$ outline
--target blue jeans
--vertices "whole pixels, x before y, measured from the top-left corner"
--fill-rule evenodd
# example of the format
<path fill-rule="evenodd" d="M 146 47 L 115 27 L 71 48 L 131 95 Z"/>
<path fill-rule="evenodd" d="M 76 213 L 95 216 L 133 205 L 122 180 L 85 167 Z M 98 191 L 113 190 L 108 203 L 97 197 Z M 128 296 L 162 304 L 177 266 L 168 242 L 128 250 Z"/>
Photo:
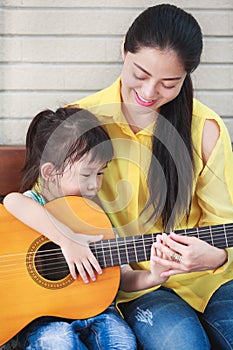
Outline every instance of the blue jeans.
<path fill-rule="evenodd" d="M 106 311 L 97 316 L 82 320 L 73 320 L 61 319 L 53 317 L 41 317 L 32 322 L 19 333 L 19 337 L 20 343 L 23 349 L 30 350 L 85 350 L 89 349 L 98 350 L 98 349 L 105 350 L 115 349 L 116 350 L 136 350 L 136 339 L 132 331 L 128 325 L 120 316 L 113 307 L 109 307 Z"/>
<path fill-rule="evenodd" d="M 147 350 L 207 350 L 211 349 L 220 350 L 228 350 L 233 349 L 233 281 L 230 281 L 219 288 L 212 296 L 204 312 L 199 314 L 171 290 L 162 287 L 135 300 L 127 303 L 121 304 L 120 307 L 126 319 L 136 335 L 142 349 Z"/>

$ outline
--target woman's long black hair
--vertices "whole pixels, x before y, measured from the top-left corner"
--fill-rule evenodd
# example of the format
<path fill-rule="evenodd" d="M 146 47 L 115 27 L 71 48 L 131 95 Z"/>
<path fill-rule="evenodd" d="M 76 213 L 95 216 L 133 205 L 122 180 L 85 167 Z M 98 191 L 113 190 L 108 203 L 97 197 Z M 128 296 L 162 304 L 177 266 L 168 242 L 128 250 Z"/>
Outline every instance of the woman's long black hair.
<path fill-rule="evenodd" d="M 180 92 L 178 96 L 173 100 L 161 107 L 159 116 L 154 129 L 152 147 L 152 156 L 148 176 L 149 199 L 144 210 L 150 208 L 148 221 L 152 219 L 155 221 L 161 216 L 163 228 L 167 230 L 173 229 L 177 219 L 185 214 L 188 218 L 189 213 L 192 193 L 193 171 L 193 150 L 191 134 L 191 130 L 193 103 L 193 88 L 190 75 L 196 68 L 199 64 L 202 50 L 202 33 L 199 25 L 192 15 L 173 5 L 165 4 L 161 4 L 147 9 L 138 16 L 129 29 L 125 38 L 124 48 L 125 52 L 137 53 L 143 47 L 157 48 L 161 50 L 171 50 L 175 51 L 182 63 L 187 74 Z M 158 162 L 163 171 L 163 176 L 158 177 Z"/>

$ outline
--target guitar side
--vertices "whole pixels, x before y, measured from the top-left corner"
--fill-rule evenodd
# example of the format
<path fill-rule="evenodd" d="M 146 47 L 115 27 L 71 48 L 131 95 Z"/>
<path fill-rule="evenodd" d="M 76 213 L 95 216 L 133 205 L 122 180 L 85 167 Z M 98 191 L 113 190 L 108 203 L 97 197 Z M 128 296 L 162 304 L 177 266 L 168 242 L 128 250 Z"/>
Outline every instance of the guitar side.
<path fill-rule="evenodd" d="M 38 251 L 45 245 L 50 243 L 50 241 L 18 220 L 7 211 L 4 206 L 0 204 L 0 285 L 1 325 L 7 325 L 0 328 L 0 345 L 4 344 L 26 325 L 37 317 L 49 315 L 66 318 L 81 319 L 93 316 L 102 312 L 111 304 L 118 290 L 120 278 L 120 270 L 118 266 L 104 269 L 102 275 L 97 277 L 96 282 L 84 283 L 79 276 L 75 282 L 69 273 L 62 277 L 50 279 L 41 274 L 37 266 Z M 78 197 L 65 197 L 53 201 L 47 204 L 45 208 L 59 220 L 66 224 L 75 231 L 90 234 L 103 234 L 105 240 L 114 237 L 111 224 L 103 211 L 92 202 Z"/>

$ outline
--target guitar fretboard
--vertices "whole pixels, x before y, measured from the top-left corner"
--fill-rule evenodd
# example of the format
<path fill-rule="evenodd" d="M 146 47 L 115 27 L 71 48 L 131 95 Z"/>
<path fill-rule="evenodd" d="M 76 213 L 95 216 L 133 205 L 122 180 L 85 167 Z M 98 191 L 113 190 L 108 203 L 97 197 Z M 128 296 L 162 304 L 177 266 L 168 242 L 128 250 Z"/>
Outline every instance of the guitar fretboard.
<path fill-rule="evenodd" d="M 114 266 L 119 266 L 123 264 L 127 264 L 133 262 L 138 262 L 150 260 L 151 245 L 156 241 L 156 233 L 132 236 L 116 238 L 93 243 L 90 244 L 90 248 L 97 259 L 102 268 Z M 182 230 L 176 230 L 175 233 L 181 235 L 198 238 L 213 246 L 220 248 L 233 247 L 233 224 L 224 224 L 222 225 L 208 226 L 204 227 Z"/>

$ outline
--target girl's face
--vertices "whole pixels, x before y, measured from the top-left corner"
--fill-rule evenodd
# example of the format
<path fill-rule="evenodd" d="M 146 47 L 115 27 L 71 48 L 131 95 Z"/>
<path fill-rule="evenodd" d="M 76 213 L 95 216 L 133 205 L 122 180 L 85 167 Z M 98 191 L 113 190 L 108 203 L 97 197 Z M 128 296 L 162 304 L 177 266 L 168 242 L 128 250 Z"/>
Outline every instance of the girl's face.
<path fill-rule="evenodd" d="M 43 193 L 46 199 L 50 200 L 64 196 L 74 195 L 92 199 L 97 193 L 100 189 L 102 185 L 102 179 L 104 170 L 107 165 L 102 163 L 98 160 L 91 160 L 91 153 L 83 156 L 82 158 L 71 165 L 68 164 L 64 170 L 63 174 L 59 174 L 59 171 L 54 175 L 49 176 L 47 186 L 47 193 Z"/>
<path fill-rule="evenodd" d="M 172 100 L 179 94 L 186 75 L 186 73 L 182 64 L 175 51 L 170 49 L 162 50 L 153 48 L 143 47 L 135 54 L 128 52 L 123 54 L 124 62 L 121 78 L 121 96 L 126 109 L 126 119 L 127 117 L 127 113 L 131 114 L 136 113 L 137 118 L 152 111 L 159 112 L 160 107 Z"/>

